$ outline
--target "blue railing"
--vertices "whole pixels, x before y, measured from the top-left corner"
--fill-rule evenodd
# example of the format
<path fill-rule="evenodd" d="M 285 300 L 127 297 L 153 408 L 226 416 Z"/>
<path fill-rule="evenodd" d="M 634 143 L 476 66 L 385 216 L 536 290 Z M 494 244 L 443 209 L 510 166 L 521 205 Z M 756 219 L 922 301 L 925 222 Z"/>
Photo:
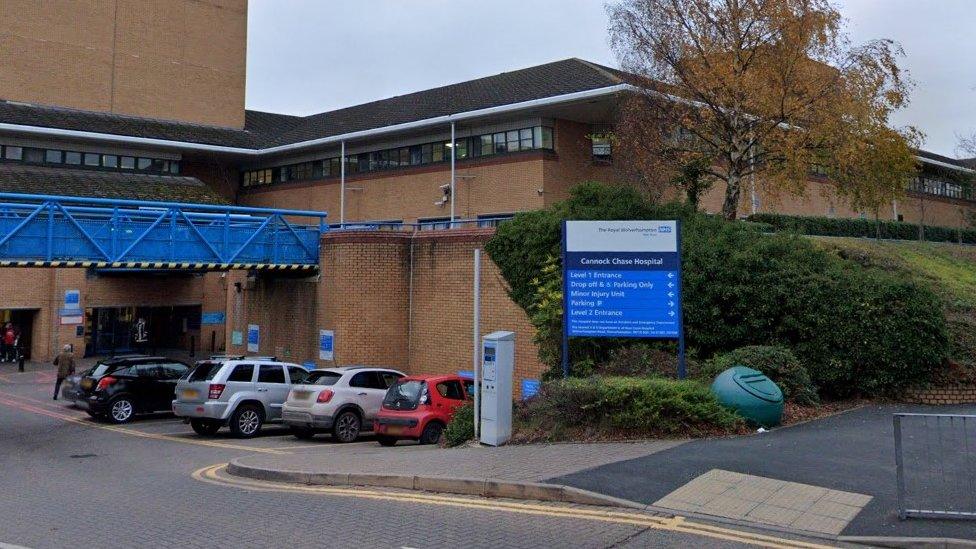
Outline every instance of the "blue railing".
<path fill-rule="evenodd" d="M 257 208 L 249 207 L 40 195 L 0 193 L 0 265 L 81 263 L 101 267 L 224 269 L 233 268 L 284 269 L 308 269 L 318 267 L 320 235 L 327 229 L 325 212 Z M 317 221 L 315 225 L 299 225 L 288 219 L 311 218 Z"/>

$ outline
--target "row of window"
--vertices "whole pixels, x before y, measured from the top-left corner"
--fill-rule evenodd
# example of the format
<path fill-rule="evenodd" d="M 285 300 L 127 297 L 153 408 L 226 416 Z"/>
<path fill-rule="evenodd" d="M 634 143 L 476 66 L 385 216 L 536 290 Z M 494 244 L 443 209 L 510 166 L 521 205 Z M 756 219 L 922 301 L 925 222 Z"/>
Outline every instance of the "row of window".
<path fill-rule="evenodd" d="M 958 199 L 970 199 L 971 195 L 964 186 L 956 182 L 952 182 L 924 177 L 917 177 L 909 184 L 909 190 L 922 193 Z"/>
<path fill-rule="evenodd" d="M 384 220 L 362 221 L 340 224 L 331 224 L 330 228 L 334 229 L 357 230 L 393 230 L 398 231 L 403 229 L 403 224 L 402 220 Z M 508 213 L 504 214 L 488 214 L 480 215 L 474 220 L 455 220 L 455 228 L 460 228 L 476 226 L 480 228 L 489 228 L 496 227 L 501 223 L 512 218 L 515 214 Z M 419 230 L 442 230 L 451 228 L 450 217 L 437 217 L 435 218 L 420 218 L 417 223 Z"/>
<path fill-rule="evenodd" d="M 454 146 L 456 160 L 461 160 L 531 150 L 553 150 L 553 128 L 542 126 L 456 139 Z M 445 141 L 362 153 L 346 157 L 346 174 L 364 173 L 451 161 L 451 141 Z M 336 157 L 272 168 L 265 168 L 247 171 L 243 176 L 243 186 L 248 187 L 279 182 L 320 179 L 341 176 L 341 158 Z"/>
<path fill-rule="evenodd" d="M 180 161 L 163 159 L 54 149 L 47 149 L 6 145 L 2 145 L 0 149 L 0 157 L 5 162 L 17 162 L 40 165 L 63 166 L 63 165 L 94 169 L 124 171 L 176 175 L 180 173 Z"/>

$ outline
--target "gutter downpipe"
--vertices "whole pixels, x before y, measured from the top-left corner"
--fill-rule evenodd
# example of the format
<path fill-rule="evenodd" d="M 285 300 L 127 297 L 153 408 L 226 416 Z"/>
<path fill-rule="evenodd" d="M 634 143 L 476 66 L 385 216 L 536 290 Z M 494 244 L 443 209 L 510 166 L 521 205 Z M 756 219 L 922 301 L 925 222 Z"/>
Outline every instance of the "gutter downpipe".
<path fill-rule="evenodd" d="M 345 171 L 346 167 L 345 146 L 345 140 L 341 141 L 340 168 L 340 229 L 344 228 L 345 192 Z"/>
<path fill-rule="evenodd" d="M 450 165 L 450 222 L 450 228 L 454 228 L 455 214 L 455 184 L 456 180 L 455 173 L 456 144 L 455 131 L 455 122 L 451 120 L 451 139 L 450 148 L 451 152 Z"/>

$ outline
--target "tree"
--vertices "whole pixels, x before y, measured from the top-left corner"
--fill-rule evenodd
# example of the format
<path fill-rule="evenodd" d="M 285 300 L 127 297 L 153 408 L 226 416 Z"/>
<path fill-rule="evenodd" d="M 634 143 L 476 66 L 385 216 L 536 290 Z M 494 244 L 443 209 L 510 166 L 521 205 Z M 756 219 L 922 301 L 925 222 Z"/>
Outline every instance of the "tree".
<path fill-rule="evenodd" d="M 701 197 L 712 187 L 714 180 L 710 170 L 711 160 L 707 157 L 697 157 L 687 161 L 678 168 L 678 173 L 672 179 L 672 183 L 685 193 L 687 203 L 696 211 L 698 211 Z"/>
<path fill-rule="evenodd" d="M 921 136 L 915 128 L 893 129 L 888 124 L 891 113 L 906 105 L 911 84 L 896 62 L 903 54 L 899 45 L 887 39 L 852 47 L 843 29 L 843 18 L 828 0 L 623 0 L 609 7 L 611 42 L 625 70 L 635 75 L 636 92 L 622 109 L 617 132 L 624 149 L 644 171 L 676 172 L 692 158 L 710 157 L 709 174 L 727 184 L 722 211 L 724 218 L 736 219 L 744 181 L 752 177 L 772 191 L 805 192 L 808 174 L 816 168 L 829 175 L 837 190 L 855 209 L 872 209 L 901 195 L 916 168 L 912 146 Z"/>

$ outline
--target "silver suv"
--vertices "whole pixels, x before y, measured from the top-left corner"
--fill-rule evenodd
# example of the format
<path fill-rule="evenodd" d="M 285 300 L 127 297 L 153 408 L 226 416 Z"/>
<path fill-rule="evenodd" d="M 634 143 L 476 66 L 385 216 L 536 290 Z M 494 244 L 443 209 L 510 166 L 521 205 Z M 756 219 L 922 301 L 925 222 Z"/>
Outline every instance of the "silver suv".
<path fill-rule="evenodd" d="M 173 402 L 173 411 L 177 416 L 188 418 L 194 431 L 201 435 L 213 435 L 225 424 L 235 436 L 246 438 L 256 436 L 265 422 L 280 421 L 282 406 L 293 384 L 303 382 L 310 373 L 296 364 L 280 362 L 271 357 L 216 357 L 213 359 L 199 362 L 191 372 L 180 380 L 176 388 L 176 398 Z"/>
<path fill-rule="evenodd" d="M 314 370 L 303 384 L 294 386 L 283 406 L 283 421 L 297 438 L 309 439 L 319 432 L 331 432 L 334 440 L 345 443 L 355 441 L 362 430 L 372 430 L 373 421 L 379 411 L 388 388 L 405 375 L 399 371 L 387 368 L 365 367 L 345 367 Z"/>

